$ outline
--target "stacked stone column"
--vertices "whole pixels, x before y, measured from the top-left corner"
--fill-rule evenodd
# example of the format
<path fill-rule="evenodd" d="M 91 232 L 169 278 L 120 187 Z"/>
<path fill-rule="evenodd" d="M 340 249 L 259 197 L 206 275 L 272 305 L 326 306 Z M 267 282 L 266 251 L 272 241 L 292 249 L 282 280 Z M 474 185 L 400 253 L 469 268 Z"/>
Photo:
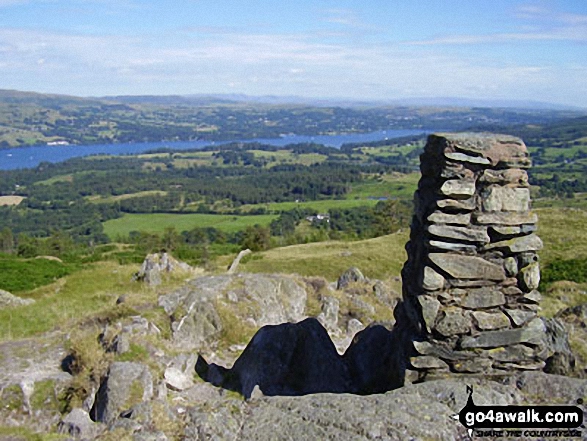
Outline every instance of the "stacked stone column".
<path fill-rule="evenodd" d="M 412 224 L 410 241 L 407 246 L 408 258 L 402 273 L 405 318 L 416 335 L 415 352 L 411 358 L 411 368 L 424 373 L 456 372 L 461 373 L 496 373 L 520 369 L 527 370 L 542 369 L 546 355 L 542 342 L 545 329 L 542 321 L 537 317 L 540 295 L 537 290 L 540 278 L 537 252 L 543 244 L 535 233 L 537 217 L 530 210 L 530 196 L 527 172 L 530 162 L 526 146 L 519 138 L 503 135 L 462 133 L 431 135 L 421 157 L 422 176 L 415 197 L 415 213 Z"/>

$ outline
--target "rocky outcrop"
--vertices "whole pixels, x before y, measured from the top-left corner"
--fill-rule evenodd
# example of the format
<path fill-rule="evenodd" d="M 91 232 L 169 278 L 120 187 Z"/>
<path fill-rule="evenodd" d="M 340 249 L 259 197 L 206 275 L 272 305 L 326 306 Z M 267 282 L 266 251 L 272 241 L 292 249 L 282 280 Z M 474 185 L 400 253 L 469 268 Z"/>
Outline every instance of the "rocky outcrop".
<path fill-rule="evenodd" d="M 473 376 L 440 380 L 409 385 L 384 394 L 361 396 L 346 394 L 318 394 L 299 397 L 264 397 L 248 401 L 229 400 L 209 402 L 204 405 L 191 406 L 187 409 L 185 435 L 189 439 L 287 440 L 291 439 L 418 440 L 463 440 L 470 439 L 465 428 L 453 418 L 467 403 L 467 385 L 472 386 L 474 403 L 478 405 L 576 404 L 577 397 L 583 397 L 587 391 L 587 381 L 536 372 L 520 372 L 496 381 Z"/>
<path fill-rule="evenodd" d="M 153 381 L 152 376 L 148 368 L 143 364 L 131 362 L 114 362 L 110 366 L 106 377 L 101 384 L 96 396 L 94 404 L 90 412 L 90 416 L 93 421 L 111 424 L 120 416 L 122 412 L 130 409 L 135 405 L 151 399 L 153 395 Z"/>
<path fill-rule="evenodd" d="M 541 295 L 537 292 L 540 276 L 537 252 L 543 244 L 535 232 L 536 217 L 530 210 L 530 193 L 526 170 L 530 165 L 527 149 L 520 139 L 503 135 L 465 133 L 431 135 L 421 157 L 422 176 L 415 197 L 416 210 L 412 223 L 410 241 L 407 245 L 408 259 L 402 271 L 405 320 L 400 326 L 410 329 L 416 341 L 412 367 L 423 374 L 437 372 L 496 373 L 514 370 L 541 370 L 548 355 L 544 342 L 545 324 L 536 316 Z"/>
<path fill-rule="evenodd" d="M 33 299 L 24 299 L 14 295 L 7 291 L 0 289 L 0 308 L 11 307 L 24 306 L 29 305 L 35 302 Z"/>
<path fill-rule="evenodd" d="M 307 295 L 305 288 L 292 277 L 281 275 L 237 274 L 235 275 L 207 276 L 193 279 L 177 291 L 159 298 L 159 303 L 170 317 L 174 342 L 184 350 L 201 348 L 212 340 L 217 339 L 226 324 L 223 319 L 253 327 L 299 321 L 305 317 L 305 311 Z M 223 314 L 227 310 L 231 314 Z"/>
<path fill-rule="evenodd" d="M 150 254 L 146 256 L 140 269 L 132 278 L 137 281 L 142 281 L 151 286 L 156 286 L 161 284 L 161 274 L 180 271 L 188 273 L 194 269 L 191 266 L 174 258 L 165 252 L 162 253 Z"/>

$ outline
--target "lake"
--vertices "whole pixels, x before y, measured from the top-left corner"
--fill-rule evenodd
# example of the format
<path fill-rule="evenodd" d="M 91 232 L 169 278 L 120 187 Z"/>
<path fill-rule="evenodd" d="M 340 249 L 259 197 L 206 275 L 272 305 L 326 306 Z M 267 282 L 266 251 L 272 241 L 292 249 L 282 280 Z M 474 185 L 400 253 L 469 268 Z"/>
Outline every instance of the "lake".
<path fill-rule="evenodd" d="M 7 149 L 0 150 L 0 170 L 6 170 L 35 167 L 42 162 L 59 162 L 76 157 L 105 154 L 110 155 L 136 154 L 151 150 L 166 148 L 177 150 L 199 149 L 211 145 L 220 145 L 232 142 L 242 142 L 246 143 L 255 142 L 278 146 L 284 146 L 288 144 L 305 143 L 311 142 L 339 148 L 343 144 L 348 143 L 371 142 L 431 132 L 426 130 L 388 130 L 359 134 L 319 135 L 313 136 L 288 135 L 277 138 L 224 141 L 215 143 L 211 141 L 163 142 L 116 144 L 41 146 Z"/>

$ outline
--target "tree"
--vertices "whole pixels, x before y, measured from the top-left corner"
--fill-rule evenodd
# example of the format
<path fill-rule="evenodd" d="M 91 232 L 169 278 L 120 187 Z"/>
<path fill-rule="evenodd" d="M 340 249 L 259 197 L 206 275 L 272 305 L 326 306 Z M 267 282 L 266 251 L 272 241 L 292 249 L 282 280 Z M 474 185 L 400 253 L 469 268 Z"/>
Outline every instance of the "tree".
<path fill-rule="evenodd" d="M 253 226 L 250 226 L 245 229 L 241 242 L 242 249 L 249 249 L 253 251 L 259 251 L 268 249 L 270 246 L 270 232 L 269 228 L 257 225 Z"/>
<path fill-rule="evenodd" d="M 13 233 L 11 229 L 6 226 L 0 233 L 0 252 L 10 254 L 14 252 L 14 238 Z"/>

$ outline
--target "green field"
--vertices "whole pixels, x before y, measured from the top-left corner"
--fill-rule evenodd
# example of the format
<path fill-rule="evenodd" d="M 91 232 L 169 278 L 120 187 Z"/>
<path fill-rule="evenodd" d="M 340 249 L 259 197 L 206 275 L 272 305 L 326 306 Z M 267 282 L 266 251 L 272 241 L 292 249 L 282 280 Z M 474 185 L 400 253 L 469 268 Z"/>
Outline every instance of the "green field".
<path fill-rule="evenodd" d="M 126 236 L 132 231 L 142 231 L 150 233 L 161 233 L 167 228 L 173 227 L 179 232 L 189 230 L 197 227 L 202 228 L 213 227 L 225 232 L 235 232 L 257 224 L 264 226 L 269 225 L 271 221 L 278 217 L 275 215 L 261 215 L 241 216 L 209 214 L 186 214 L 164 213 L 155 213 L 153 214 L 126 214 L 121 218 L 110 220 L 104 223 L 104 231 L 113 240 L 119 236 Z"/>
<path fill-rule="evenodd" d="M 253 257 L 243 263 L 241 269 L 248 272 L 279 273 L 296 273 L 306 276 L 321 276 L 334 281 L 347 269 L 352 266 L 358 267 L 366 277 L 384 279 L 390 277 L 399 276 L 402 267 L 407 257 L 404 247 L 409 235 L 409 231 L 401 231 L 397 233 L 372 239 L 354 242 L 334 241 L 288 246 L 254 254 Z"/>
<path fill-rule="evenodd" d="M 341 209 L 352 208 L 362 206 L 374 206 L 378 201 L 374 199 L 343 199 L 341 200 L 324 200 L 314 201 L 292 202 L 269 203 L 263 204 L 258 204 L 244 205 L 240 207 L 243 212 L 251 211 L 255 209 L 264 208 L 269 212 L 274 212 L 289 211 L 297 208 L 306 209 L 311 209 L 321 213 L 326 213 L 330 209 Z"/>
<path fill-rule="evenodd" d="M 420 177 L 420 173 L 411 173 L 409 174 L 396 174 L 384 175 L 376 178 L 370 179 L 360 183 L 353 184 L 351 191 L 347 195 L 347 199 L 362 199 L 386 197 L 391 198 L 408 199 L 412 199 Z"/>

